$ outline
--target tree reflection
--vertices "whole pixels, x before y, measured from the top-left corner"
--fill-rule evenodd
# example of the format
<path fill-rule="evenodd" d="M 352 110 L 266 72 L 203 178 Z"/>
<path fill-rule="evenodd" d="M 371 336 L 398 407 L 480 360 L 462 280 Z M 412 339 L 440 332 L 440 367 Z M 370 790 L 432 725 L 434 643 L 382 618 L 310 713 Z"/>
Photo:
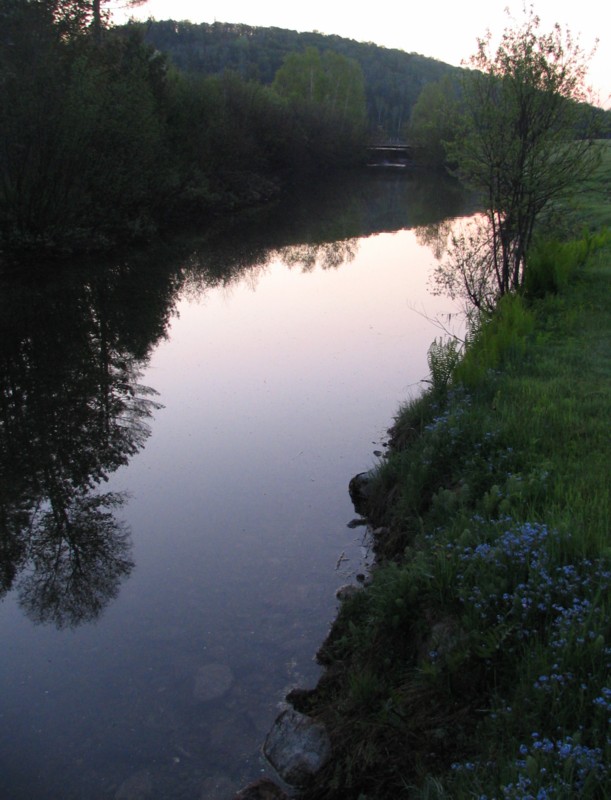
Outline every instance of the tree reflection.
<path fill-rule="evenodd" d="M 239 281 L 248 281 L 253 288 L 274 260 L 281 260 L 290 267 L 297 266 L 307 273 L 315 268 L 335 269 L 355 258 L 359 238 L 376 234 L 433 225 L 438 221 L 469 212 L 474 208 L 473 198 L 466 196 L 457 181 L 438 175 L 376 170 L 344 174 L 341 181 L 323 181 L 285 197 L 278 203 L 240 218 L 233 228 L 221 229 L 203 238 L 194 237 L 188 253 L 183 255 L 181 273 L 182 288 L 193 297 L 202 297 L 211 287 L 222 286 L 228 288 Z"/>
<path fill-rule="evenodd" d="M 227 287 L 246 279 L 254 289 L 258 278 L 277 260 L 302 270 L 335 269 L 354 260 L 360 237 L 426 224 L 463 211 L 463 201 L 451 186 L 430 188 L 430 181 L 408 176 L 373 174 L 311 187 L 311 192 L 294 192 L 292 203 L 282 203 L 240 219 L 239 228 L 182 242 L 170 252 L 158 248 L 158 260 L 137 260 L 65 270 L 53 269 L 0 284 L 0 598 L 12 589 L 31 620 L 65 627 L 96 619 L 133 568 L 129 532 L 116 518 L 123 497 L 98 491 L 101 483 L 142 448 L 150 432 L 148 421 L 157 406 L 153 390 L 142 385 L 140 378 L 154 345 L 165 336 L 178 292 L 200 296 L 212 287 Z M 433 227 L 421 235 L 434 238 Z"/>
<path fill-rule="evenodd" d="M 288 267 L 300 266 L 303 272 L 310 272 L 318 265 L 324 270 L 339 268 L 342 264 L 351 263 L 356 256 L 358 249 L 358 237 L 329 243 L 295 245 L 279 250 L 279 256 Z"/>
<path fill-rule="evenodd" d="M 430 248 L 436 260 L 441 260 L 447 251 L 455 222 L 454 218 L 442 220 L 438 222 L 423 226 L 417 227 L 414 230 L 417 240 L 419 244 Z"/>
<path fill-rule="evenodd" d="M 133 567 L 128 529 L 114 518 L 112 510 L 122 503 L 124 497 L 115 493 L 90 496 L 81 490 L 70 497 L 67 504 L 52 500 L 48 509 L 38 512 L 33 516 L 27 550 L 28 570 L 18 587 L 19 600 L 27 615 L 36 623 L 54 623 L 58 628 L 71 627 L 96 619 L 109 601 L 117 596 L 121 580 L 129 575 Z"/>
<path fill-rule="evenodd" d="M 129 267 L 117 270 L 107 269 L 79 275 L 72 272 L 46 280 L 6 284 L 0 298 L 0 597 L 15 588 L 21 606 L 32 621 L 70 627 L 96 619 L 133 569 L 129 530 L 114 516 L 125 498 L 116 492 L 98 493 L 97 486 L 141 449 L 150 433 L 149 420 L 156 407 L 155 392 L 139 382 L 152 344 L 164 334 L 176 287 L 166 271 L 155 288 L 154 270 L 146 276 L 146 308 L 141 308 L 132 290 L 134 276 Z"/>

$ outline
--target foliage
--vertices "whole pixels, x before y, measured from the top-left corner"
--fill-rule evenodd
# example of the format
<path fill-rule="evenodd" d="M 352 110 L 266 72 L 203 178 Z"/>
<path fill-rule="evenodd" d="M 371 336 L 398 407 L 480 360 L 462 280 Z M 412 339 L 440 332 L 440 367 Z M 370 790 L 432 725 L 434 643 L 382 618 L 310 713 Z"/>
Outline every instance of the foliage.
<path fill-rule="evenodd" d="M 98 30 L 103 21 L 103 4 L 89 0 L 19 2 L 0 0 L 3 48 L 0 52 L 0 110 L 4 123 L 0 131 L 0 241 L 4 250 L 16 253 L 33 250 L 60 252 L 106 247 L 122 239 L 150 237 L 163 224 L 266 202 L 278 195 L 281 187 L 303 176 L 357 162 L 362 158 L 364 101 L 360 67 L 343 56 L 326 51 L 319 63 L 325 95 L 313 104 L 308 97 L 288 99 L 272 89 L 228 71 L 217 77 L 187 76 L 170 67 L 165 57 L 144 43 L 140 26 Z"/>
<path fill-rule="evenodd" d="M 291 54 L 303 55 L 309 48 L 316 48 L 323 58 L 328 51 L 357 62 L 360 66 L 364 76 L 368 128 L 370 133 L 386 138 L 403 136 L 406 123 L 423 87 L 448 75 L 459 74 L 459 69 L 415 53 L 410 53 L 314 32 L 299 33 L 295 31 L 218 22 L 214 24 L 150 20 L 145 23 L 136 23 L 145 32 L 146 41 L 170 56 L 174 64 L 182 70 L 199 74 L 218 75 L 227 70 L 236 71 L 244 80 L 256 80 L 266 85 L 271 84 L 286 58 Z"/>
<path fill-rule="evenodd" d="M 351 152 L 364 144 L 365 100 L 363 76 L 359 63 L 331 51 L 326 51 L 322 55 L 314 48 L 308 48 L 303 54 L 291 53 L 276 74 L 272 87 L 276 93 L 287 100 L 299 126 L 308 132 L 312 131 L 318 153 L 331 163 L 355 158 Z"/>
<path fill-rule="evenodd" d="M 448 386 L 459 361 L 460 355 L 460 351 L 459 342 L 454 338 L 450 338 L 446 340 L 440 338 L 433 341 L 429 347 L 427 355 L 427 361 L 431 378 L 430 379 L 433 392 L 437 395 L 444 394 Z"/>
<path fill-rule="evenodd" d="M 153 58 L 135 37 L 109 37 L 101 46 L 93 46 L 87 37 L 65 38 L 61 25 L 53 23 L 42 4 L 16 4 L 9 12 L 12 47 L 3 49 L 0 58 L 5 78 L 0 86 L 0 106 L 5 123 L 0 132 L 0 237 L 11 246 L 71 246 L 89 239 L 92 244 L 104 242 L 119 231 L 145 231 L 150 224 L 151 196 L 162 188 L 164 177 L 159 165 L 163 158 L 159 87 L 163 79 L 164 60 Z"/>
<path fill-rule="evenodd" d="M 411 111 L 407 137 L 411 144 L 418 148 L 418 160 L 428 166 L 439 169 L 444 168 L 447 162 L 446 153 L 447 143 L 455 139 L 460 110 L 460 85 L 455 77 L 449 75 L 443 77 L 440 81 L 432 82 L 425 85 Z"/>
<path fill-rule="evenodd" d="M 446 240 L 438 243 L 439 262 L 433 276 L 433 293 L 447 295 L 453 299 L 463 298 L 478 311 L 490 311 L 494 309 L 498 295 L 497 288 L 491 278 L 491 254 L 498 249 L 486 215 L 478 214 L 464 221 L 459 221 L 446 232 Z"/>
<path fill-rule="evenodd" d="M 435 342 L 430 355 L 431 387 L 401 409 L 392 431 L 391 449 L 375 475 L 367 511 L 378 561 L 368 586 L 341 605 L 338 619 L 320 654 L 329 672 L 309 698 L 309 711 L 326 718 L 338 754 L 330 768 L 303 798 L 459 798 L 604 798 L 610 786 L 609 750 L 611 565 L 608 534 L 610 488 L 608 468 L 609 348 L 609 234 L 604 230 L 571 241 L 549 242 L 550 262 L 571 262 L 550 293 L 504 295 L 494 311 L 480 314 L 459 362 L 446 374 L 457 345 Z M 539 241 L 537 257 L 544 258 L 545 244 Z"/>
<path fill-rule="evenodd" d="M 293 53 L 287 56 L 282 66 L 276 74 L 272 86 L 280 95 L 299 104 L 311 104 L 320 115 L 336 120 L 340 128 L 360 127 L 363 123 L 365 116 L 365 105 L 364 82 L 361 68 L 357 62 L 332 51 L 327 51 L 321 55 L 315 48 L 309 48 L 302 54 Z"/>
<path fill-rule="evenodd" d="M 587 97 L 584 87 L 587 57 L 568 32 L 563 32 L 558 24 L 550 34 L 539 33 L 539 20 L 531 10 L 521 26 L 506 29 L 496 53 L 490 53 L 490 37 L 479 40 L 477 53 L 471 60 L 472 71 L 465 73 L 463 100 L 465 108 L 461 130 L 449 152 L 458 164 L 462 179 L 481 193 L 486 213 L 486 229 L 482 231 L 479 241 L 483 273 L 496 297 L 523 287 L 526 261 L 537 221 L 548 205 L 572 192 L 577 181 L 587 176 L 596 166 L 600 154 L 592 141 L 595 134 L 594 120 L 584 120 L 583 111 Z M 578 122 L 581 132 L 580 139 L 575 139 Z"/>
<path fill-rule="evenodd" d="M 556 203 L 545 213 L 540 221 L 539 232 L 550 238 L 565 240 L 575 238 L 582 235 L 585 227 L 588 232 L 596 236 L 605 235 L 600 232 L 606 227 L 609 228 L 609 207 L 611 179 L 611 140 L 597 141 L 601 159 L 595 170 L 583 181 L 578 192 Z"/>
<path fill-rule="evenodd" d="M 526 297 L 542 297 L 547 294 L 562 292 L 568 288 L 569 282 L 575 271 L 583 266 L 588 256 L 609 241 L 610 235 L 606 228 L 597 234 L 590 234 L 586 229 L 580 239 L 576 239 L 568 242 L 562 242 L 556 239 L 537 239 L 529 254 L 529 268 L 524 281 L 524 290 Z"/>
<path fill-rule="evenodd" d="M 494 313 L 481 313 L 478 318 L 472 320 L 467 349 L 462 360 L 457 364 L 453 373 L 454 378 L 470 388 L 482 381 L 489 372 L 506 367 L 524 357 L 530 343 L 535 326 L 535 316 L 520 295 L 508 295 L 501 298 Z"/>

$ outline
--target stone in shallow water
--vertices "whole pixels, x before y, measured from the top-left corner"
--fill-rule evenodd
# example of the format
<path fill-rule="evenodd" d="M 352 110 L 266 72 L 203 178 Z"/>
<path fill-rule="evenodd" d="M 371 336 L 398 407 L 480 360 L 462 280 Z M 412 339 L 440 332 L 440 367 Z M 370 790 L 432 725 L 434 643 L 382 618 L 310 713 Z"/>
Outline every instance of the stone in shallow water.
<path fill-rule="evenodd" d="M 279 715 L 265 741 L 263 751 L 268 760 L 287 784 L 298 786 L 304 784 L 324 766 L 331 754 L 331 745 L 327 732 L 322 724 L 292 709 L 287 709 Z"/>
<path fill-rule="evenodd" d="M 222 697 L 232 686 L 234 679 L 233 673 L 227 665 L 218 663 L 209 663 L 199 668 L 195 676 L 194 695 L 195 699 L 202 702 L 208 702 Z"/>
<path fill-rule="evenodd" d="M 200 800 L 233 800 L 237 788 L 234 782 L 226 776 L 221 774 L 209 777 L 203 781 L 201 791 Z"/>
<path fill-rule="evenodd" d="M 153 785 L 150 773 L 145 770 L 133 774 L 121 784 L 115 795 L 115 800 L 144 800 L 152 796 Z"/>

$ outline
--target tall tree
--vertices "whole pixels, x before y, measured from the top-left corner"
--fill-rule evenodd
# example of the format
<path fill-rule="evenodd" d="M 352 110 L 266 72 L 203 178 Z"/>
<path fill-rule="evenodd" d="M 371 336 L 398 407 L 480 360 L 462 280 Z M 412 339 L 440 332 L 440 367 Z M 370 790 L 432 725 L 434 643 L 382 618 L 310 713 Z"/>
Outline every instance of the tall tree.
<path fill-rule="evenodd" d="M 446 162 L 446 143 L 453 140 L 459 113 L 459 86 L 454 76 L 446 75 L 439 81 L 427 83 L 424 87 L 412 109 L 408 130 L 408 140 L 418 148 L 419 159 L 429 167 L 442 168 Z"/>
<path fill-rule="evenodd" d="M 27 0 L 30 4 L 45 6 L 51 11 L 56 23 L 68 28 L 71 33 L 81 33 L 88 28 L 97 43 L 101 40 L 103 30 L 108 25 L 109 17 L 107 6 L 110 0 Z M 123 0 L 123 7 L 129 8 L 138 7 L 145 4 L 148 0 Z"/>
<path fill-rule="evenodd" d="M 365 121 L 366 113 L 364 81 L 362 70 L 357 61 L 330 50 L 321 55 L 316 48 L 308 47 L 304 53 L 292 53 L 287 56 L 282 67 L 277 71 L 272 87 L 282 96 L 293 102 L 316 107 L 322 115 L 334 119 L 342 127 L 346 129 L 362 127 Z"/>
<path fill-rule="evenodd" d="M 583 127 L 585 103 L 588 99 L 585 80 L 589 57 L 569 32 L 556 25 L 550 34 L 539 32 L 540 20 L 530 8 L 522 24 L 505 30 L 496 52 L 492 53 L 490 36 L 478 40 L 478 49 L 470 62 L 473 69 L 465 74 L 462 128 L 451 150 L 451 156 L 456 159 L 462 179 L 482 194 L 487 223 L 472 243 L 473 258 L 454 259 L 454 263 L 468 264 L 474 281 L 487 288 L 486 296 L 490 297 L 490 284 L 494 287 L 493 295 L 497 297 L 522 287 L 528 253 L 536 223 L 552 202 L 570 193 L 579 179 L 586 176 L 598 161 L 598 148 L 594 146 L 595 131 L 592 125 Z M 466 291 L 477 304 L 477 292 L 473 283 Z M 444 278 L 450 283 L 453 278 L 446 273 Z"/>
<path fill-rule="evenodd" d="M 104 7 L 110 0 L 76 0 L 77 3 L 83 2 L 89 7 L 91 20 L 91 30 L 95 41 L 100 41 L 103 29 L 107 23 L 108 15 Z M 124 0 L 123 6 L 127 8 L 132 8 L 144 5 L 149 0 Z"/>
<path fill-rule="evenodd" d="M 91 32 L 91 0 L 0 0 L 0 107 L 0 238 L 13 246 L 69 246 L 69 242 L 88 247 L 111 240 L 122 227 L 144 235 L 150 228 L 157 199 L 156 192 L 163 181 L 163 97 L 166 62 L 142 44 L 137 34 L 108 35 L 97 45 Z"/>

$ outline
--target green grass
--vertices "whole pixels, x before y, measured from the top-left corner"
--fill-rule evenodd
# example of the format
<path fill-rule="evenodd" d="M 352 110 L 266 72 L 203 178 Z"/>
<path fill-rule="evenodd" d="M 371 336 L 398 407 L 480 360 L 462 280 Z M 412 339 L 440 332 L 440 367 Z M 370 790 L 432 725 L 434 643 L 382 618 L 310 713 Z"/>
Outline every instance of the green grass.
<path fill-rule="evenodd" d="M 320 657 L 328 667 L 326 677 L 301 705 L 326 720 L 335 746 L 335 758 L 303 798 L 361 800 L 398 798 L 605 798 L 611 796 L 609 720 L 611 716 L 611 541 L 609 536 L 611 368 L 611 317 L 609 313 L 611 246 L 608 234 L 589 231 L 575 238 L 550 245 L 548 261 L 540 244 L 540 276 L 526 296 L 505 298 L 498 311 L 477 330 L 460 362 L 437 341 L 430 357 L 431 389 L 402 408 L 394 426 L 392 449 L 378 471 L 369 516 L 376 533 L 377 564 L 369 587 L 344 603 Z M 597 182 L 592 183 L 589 209 L 596 207 L 600 224 L 609 224 L 608 183 L 610 147 Z"/>
<path fill-rule="evenodd" d="M 570 204 L 565 204 L 559 211 L 564 221 L 564 226 L 575 235 L 581 230 L 582 226 L 586 224 L 589 230 L 598 231 L 604 227 L 610 225 L 609 209 L 611 205 L 611 140 L 607 139 L 597 142 L 601 149 L 601 163 L 596 172 L 584 182 L 579 192 L 575 194 Z"/>

